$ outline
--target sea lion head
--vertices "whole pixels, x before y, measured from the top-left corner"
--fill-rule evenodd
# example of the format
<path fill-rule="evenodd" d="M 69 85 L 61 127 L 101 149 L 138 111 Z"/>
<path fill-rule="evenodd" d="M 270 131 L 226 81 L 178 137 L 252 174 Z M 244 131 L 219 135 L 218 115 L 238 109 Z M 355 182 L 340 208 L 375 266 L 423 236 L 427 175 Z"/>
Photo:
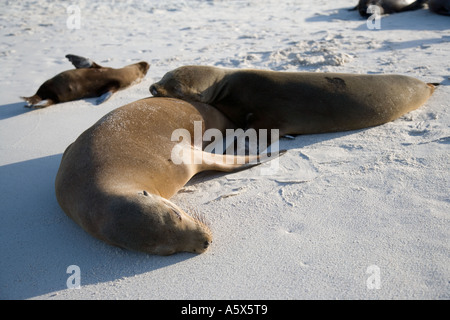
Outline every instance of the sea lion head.
<path fill-rule="evenodd" d="M 122 74 L 122 78 L 124 79 L 128 79 L 133 84 L 139 83 L 146 75 L 150 67 L 150 66 L 147 62 L 143 61 L 140 62 L 128 65 L 121 69 L 123 71 L 127 70 L 126 71 L 126 72 Z"/>
<path fill-rule="evenodd" d="M 144 61 L 140 61 L 142 62 L 139 62 L 135 64 L 141 71 L 144 76 L 146 75 L 150 67 L 150 65 L 146 62 Z"/>
<path fill-rule="evenodd" d="M 223 79 L 224 73 L 224 69 L 208 66 L 183 66 L 166 73 L 160 81 L 151 85 L 149 89 L 152 95 L 158 97 L 170 97 L 184 100 L 201 102 L 206 103 L 211 103 L 214 99 L 217 93 L 217 84 Z"/>
<path fill-rule="evenodd" d="M 169 231 L 174 232 L 175 236 L 169 242 L 168 250 L 169 254 L 176 252 L 181 252 L 202 253 L 206 251 L 212 242 L 212 233 L 201 216 L 197 214 L 191 216 L 173 203 L 163 198 L 159 198 L 158 196 L 153 196 L 160 199 L 164 203 L 161 203 L 163 216 L 167 218 L 166 225 Z M 173 248 L 171 248 L 171 243 L 173 243 Z"/>
<path fill-rule="evenodd" d="M 136 63 L 128 66 L 128 68 L 132 68 L 136 71 L 132 72 L 136 74 L 136 80 L 139 81 L 143 79 L 147 73 L 150 67 L 150 66 L 147 62 L 143 61 Z"/>
<path fill-rule="evenodd" d="M 173 203 L 159 196 L 148 192 L 144 191 L 128 196 L 116 196 L 109 200 L 109 212 L 114 212 L 114 217 L 108 216 L 101 231 L 107 242 L 129 249 L 147 252 L 152 254 L 165 255 L 181 252 L 202 253 L 207 250 L 212 241 L 211 232 L 204 222 L 189 215 Z"/>

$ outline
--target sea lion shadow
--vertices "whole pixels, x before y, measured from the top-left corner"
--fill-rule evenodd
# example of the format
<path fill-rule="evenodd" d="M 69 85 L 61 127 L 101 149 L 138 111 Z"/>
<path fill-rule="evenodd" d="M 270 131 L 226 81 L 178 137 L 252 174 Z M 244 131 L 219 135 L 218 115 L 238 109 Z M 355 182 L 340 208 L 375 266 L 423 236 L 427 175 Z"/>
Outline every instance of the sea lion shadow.
<path fill-rule="evenodd" d="M 441 43 L 446 42 L 450 42 L 450 37 L 442 36 L 443 37 L 416 40 L 400 41 L 396 41 L 398 42 L 388 40 L 384 40 L 383 45 L 378 51 L 390 51 L 394 49 L 397 50 L 413 48 L 420 48 L 425 49 L 432 45 Z"/>
<path fill-rule="evenodd" d="M 363 19 L 363 23 L 353 30 L 372 32 L 391 30 L 407 30 L 416 31 L 431 30 L 444 31 L 448 29 L 448 17 L 439 15 L 436 14 L 427 9 L 419 9 L 419 10 L 396 13 L 383 15 L 378 17 L 379 21 L 379 26 L 375 26 L 376 17 L 374 15 L 370 21 L 364 18 Z"/>
<path fill-rule="evenodd" d="M 336 19 L 337 20 L 343 20 L 347 21 L 352 20 L 361 20 L 363 19 L 359 14 L 357 10 L 351 10 L 355 7 L 348 7 L 344 8 L 334 9 L 327 10 L 324 14 L 320 13 L 316 13 L 314 16 L 306 18 L 305 21 L 308 22 L 330 22 Z"/>
<path fill-rule="evenodd" d="M 62 154 L 48 156 L 0 166 L 0 198 L 2 205 L 0 231 L 1 248 L 0 273 L 0 299 L 27 299 L 50 293 L 68 289 L 68 281 L 74 272 L 67 273 L 68 266 L 75 265 L 80 268 L 80 286 L 89 285 L 112 281 L 121 278 L 149 272 L 175 264 L 197 256 L 193 254 L 183 253 L 165 257 L 130 251 L 114 247 L 92 237 L 65 215 L 56 200 L 54 182 Z"/>
<path fill-rule="evenodd" d="M 30 109 L 26 108 L 25 109 L 26 103 L 24 102 L 15 102 L 17 103 L 13 103 L 2 105 L 0 105 L 0 120 L 4 120 L 10 118 L 23 114 L 30 111 Z"/>

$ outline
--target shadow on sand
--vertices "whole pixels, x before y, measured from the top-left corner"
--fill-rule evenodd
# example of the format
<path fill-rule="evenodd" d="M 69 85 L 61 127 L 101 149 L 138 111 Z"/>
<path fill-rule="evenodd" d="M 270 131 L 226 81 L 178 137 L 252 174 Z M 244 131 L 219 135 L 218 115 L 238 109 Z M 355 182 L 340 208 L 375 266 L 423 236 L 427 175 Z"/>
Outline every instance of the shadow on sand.
<path fill-rule="evenodd" d="M 24 102 L 18 102 L 9 104 L 1 105 L 0 108 L 0 120 L 4 120 L 10 118 L 29 112 L 31 109 L 25 107 L 26 103 Z"/>
<path fill-rule="evenodd" d="M 125 277 L 148 272 L 184 261 L 196 256 L 192 254 L 178 254 L 166 257 L 154 256 L 125 250 L 107 245 L 89 235 L 64 214 L 57 202 L 54 190 L 54 180 L 63 154 L 49 156 L 0 166 L 0 199 L 1 203 L 0 224 L 0 299 L 27 299 L 57 291 L 67 289 L 67 280 L 70 275 L 66 273 L 69 265 L 78 265 L 81 270 L 81 286 L 111 281 Z"/>
<path fill-rule="evenodd" d="M 69 276 L 66 269 L 72 265 L 80 266 L 82 286 L 106 282 L 163 268 L 196 257 L 194 254 L 184 253 L 164 257 L 129 251 L 114 247 L 92 237 L 65 215 L 57 202 L 54 190 L 54 180 L 63 154 L 59 154 L 0 166 L 0 200 L 2 204 L 2 211 L 0 215 L 0 240 L 2 244 L 0 251 L 0 299 L 27 299 L 66 289 Z M 285 139 L 280 140 L 280 149 L 294 149 L 357 132 L 357 131 L 299 136 L 295 140 Z M 216 172 L 203 172 L 187 183 L 191 185 L 226 174 Z"/>
<path fill-rule="evenodd" d="M 430 30 L 443 31 L 448 29 L 448 17 L 446 16 L 435 14 L 426 8 L 422 9 L 380 16 L 381 27 L 379 30 L 389 31 L 390 30 Z M 329 10 L 305 19 L 306 22 L 328 22 L 333 23 L 333 20 L 356 21 L 361 21 L 361 24 L 354 30 L 373 32 L 377 32 L 377 29 L 370 30 L 367 25 L 367 18 L 361 17 L 358 11 L 349 11 L 350 7 L 346 8 L 341 8 L 337 10 Z M 357 1 L 355 1 L 356 6 Z"/>

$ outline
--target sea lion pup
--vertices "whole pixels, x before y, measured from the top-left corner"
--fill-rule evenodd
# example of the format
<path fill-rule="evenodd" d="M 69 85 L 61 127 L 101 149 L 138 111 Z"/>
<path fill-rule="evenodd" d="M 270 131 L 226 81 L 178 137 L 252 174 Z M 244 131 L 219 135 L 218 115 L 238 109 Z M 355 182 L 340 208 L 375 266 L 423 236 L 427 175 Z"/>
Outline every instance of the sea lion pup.
<path fill-rule="evenodd" d="M 114 92 L 125 88 L 142 80 L 145 76 L 149 68 L 149 64 L 146 62 L 135 63 L 119 69 L 110 68 L 101 66 L 89 59 L 69 54 L 65 56 L 67 57 L 77 69 L 65 71 L 48 80 L 41 85 L 36 94 L 30 97 L 21 97 L 28 103 L 27 107 L 36 108 L 43 108 L 53 104 L 71 101 L 85 98 L 100 97 L 97 101 L 97 105 L 110 98 Z"/>
<path fill-rule="evenodd" d="M 195 136 L 194 121 L 201 121 L 203 133 L 207 128 L 215 128 L 222 132 L 236 127 L 219 110 L 207 105 L 166 98 L 146 98 L 113 110 L 84 132 L 64 152 L 55 182 L 56 195 L 58 202 L 65 213 L 90 234 L 112 245 L 153 254 L 167 255 L 182 251 L 201 253 L 207 249 L 211 242 L 212 236 L 210 231 L 204 223 L 190 216 L 169 200 L 196 173 L 208 170 L 216 170 L 229 172 L 250 167 L 256 164 L 253 160 L 259 160 L 259 156 L 237 156 L 215 155 L 194 148 L 195 144 L 192 140 L 172 141 L 172 135 L 176 130 L 185 129 L 191 137 Z M 176 155 L 188 156 L 188 160 L 176 165 L 173 155 L 174 147 L 178 147 Z"/>
<path fill-rule="evenodd" d="M 283 72 L 243 69 L 229 69 L 205 66 L 184 66 L 169 72 L 158 82 L 150 86 L 150 91 L 154 96 L 173 97 L 191 101 L 199 101 L 216 107 L 241 128 L 266 129 L 279 129 L 279 136 L 291 134 L 310 134 L 352 130 L 376 126 L 393 120 L 425 103 L 434 90 L 434 86 L 411 77 L 400 75 L 368 75 L 333 73 Z"/>
<path fill-rule="evenodd" d="M 443 15 L 450 15 L 450 0 L 429 0 L 428 3 L 429 8 L 432 12 Z"/>
<path fill-rule="evenodd" d="M 379 6 L 380 10 L 379 14 L 383 15 L 384 14 L 396 13 L 400 12 L 416 10 L 422 8 L 427 1 L 428 0 L 416 0 L 418 1 L 412 0 L 360 0 L 357 6 L 350 10 L 358 10 L 362 17 L 366 17 L 371 16 L 373 12 L 368 12 L 369 6 L 374 5 Z"/>

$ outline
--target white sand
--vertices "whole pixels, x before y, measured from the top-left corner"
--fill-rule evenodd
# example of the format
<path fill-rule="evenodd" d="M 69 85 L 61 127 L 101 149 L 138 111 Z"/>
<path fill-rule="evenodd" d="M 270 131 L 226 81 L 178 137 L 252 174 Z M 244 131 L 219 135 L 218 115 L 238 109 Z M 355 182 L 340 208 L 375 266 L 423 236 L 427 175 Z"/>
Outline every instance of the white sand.
<path fill-rule="evenodd" d="M 450 80 L 450 19 L 422 10 L 382 17 L 380 30 L 369 30 L 364 19 L 346 9 L 355 5 L 357 0 L 315 1 L 80 1 L 81 29 L 69 30 L 67 24 L 66 1 L 39 0 L 35 1 L 2 1 L 0 8 L 0 226 L 0 299 L 450 299 L 449 229 L 450 207 L 450 147 Z M 274 70 L 367 73 L 399 73 L 442 84 L 424 106 L 391 123 L 371 129 L 340 133 L 303 136 L 281 141 L 281 148 L 290 149 L 280 160 L 280 170 L 273 176 L 258 176 L 258 168 L 233 174 L 202 174 L 171 200 L 188 211 L 196 210 L 205 215 L 214 233 L 214 245 L 203 255 L 179 254 L 167 257 L 154 256 L 118 249 L 92 238 L 66 216 L 57 204 L 53 184 L 63 150 L 81 133 L 106 113 L 122 105 L 149 95 L 148 86 L 172 69 L 185 64 L 202 64 L 241 68 L 269 68 Z M 107 66 L 118 67 L 141 60 L 151 63 L 150 71 L 142 83 L 115 95 L 103 105 L 94 105 L 92 99 L 55 105 L 43 110 L 29 111 L 19 97 L 33 94 L 44 80 L 73 66 L 63 57 L 68 53 L 82 55 Z M 81 289 L 68 289 L 66 269 L 71 265 L 80 266 Z M 368 286 L 374 279 L 380 279 L 379 289 Z"/>

